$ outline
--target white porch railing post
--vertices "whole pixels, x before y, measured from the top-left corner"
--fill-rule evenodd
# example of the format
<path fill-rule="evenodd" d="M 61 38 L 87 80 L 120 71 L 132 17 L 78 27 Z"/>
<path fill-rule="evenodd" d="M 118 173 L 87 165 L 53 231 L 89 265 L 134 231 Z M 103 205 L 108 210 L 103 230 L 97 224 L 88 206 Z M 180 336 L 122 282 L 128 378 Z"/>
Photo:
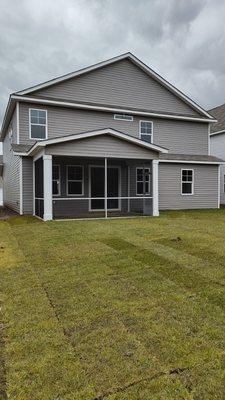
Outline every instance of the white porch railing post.
<path fill-rule="evenodd" d="M 107 205 L 108 187 L 108 182 L 107 167 L 107 158 L 105 158 L 105 191 L 104 196 L 105 194 L 104 198 L 105 197 L 104 203 L 105 209 L 105 218 L 109 217 L 108 216 Z"/>
<path fill-rule="evenodd" d="M 152 215 L 155 216 L 159 216 L 159 211 L 158 192 L 158 169 L 159 161 L 157 160 L 152 160 L 152 182 L 153 200 L 153 210 Z"/>
<path fill-rule="evenodd" d="M 43 217 L 44 221 L 47 221 L 52 220 L 53 216 L 52 207 L 52 156 L 50 155 L 43 155 L 43 179 L 44 185 L 43 183 L 44 188 L 43 193 L 44 191 L 44 213 Z"/>

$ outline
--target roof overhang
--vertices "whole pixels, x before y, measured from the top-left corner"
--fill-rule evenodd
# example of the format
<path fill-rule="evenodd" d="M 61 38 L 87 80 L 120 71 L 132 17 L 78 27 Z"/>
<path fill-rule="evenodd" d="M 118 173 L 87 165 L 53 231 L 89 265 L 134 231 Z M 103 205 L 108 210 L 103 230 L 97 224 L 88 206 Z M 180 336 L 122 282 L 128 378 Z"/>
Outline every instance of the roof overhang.
<path fill-rule="evenodd" d="M 173 114 L 165 113 L 161 113 L 153 111 L 137 110 L 126 108 L 98 105 L 79 102 L 71 102 L 60 100 L 58 100 L 28 96 L 24 97 L 16 94 L 11 95 L 11 99 L 15 101 L 34 103 L 39 104 L 43 104 L 55 106 L 60 106 L 72 108 L 75 108 L 91 110 L 107 112 L 113 112 L 129 114 L 149 117 L 164 118 L 168 119 L 185 120 L 200 122 L 205 122 L 209 123 L 218 121 L 216 119 L 212 119 L 192 116 L 186 115 Z"/>
<path fill-rule="evenodd" d="M 225 161 L 208 161 L 190 160 L 167 160 L 169 159 L 162 160 L 164 159 L 159 159 L 159 163 L 171 163 L 176 164 L 174 163 L 183 164 L 201 164 L 208 165 L 206 164 L 214 165 L 218 165 L 225 164 Z"/>
<path fill-rule="evenodd" d="M 225 133 L 225 129 L 222 130 L 210 133 L 210 136 L 213 136 Z"/>
<path fill-rule="evenodd" d="M 24 153 L 20 153 L 14 152 L 15 155 L 26 156 L 34 156 L 38 152 L 42 150 L 46 147 L 52 145 L 73 141 L 78 140 L 82 140 L 86 138 L 89 138 L 104 135 L 109 135 L 146 149 L 160 153 L 168 153 L 168 149 L 162 147 L 157 145 L 145 142 L 137 138 L 135 138 L 111 128 L 104 129 L 78 134 L 70 135 L 53 139 L 49 139 L 37 142 L 30 148 L 28 152 Z"/>

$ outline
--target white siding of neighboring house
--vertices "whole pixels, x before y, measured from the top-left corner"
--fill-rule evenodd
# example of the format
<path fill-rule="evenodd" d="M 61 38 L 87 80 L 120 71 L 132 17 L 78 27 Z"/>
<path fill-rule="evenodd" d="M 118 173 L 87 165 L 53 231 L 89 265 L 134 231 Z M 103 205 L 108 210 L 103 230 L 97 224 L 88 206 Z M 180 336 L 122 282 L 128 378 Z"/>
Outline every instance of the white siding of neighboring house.
<path fill-rule="evenodd" d="M 3 190 L 2 185 L 3 187 L 2 183 L 2 179 L 0 176 L 0 206 L 4 205 L 3 204 Z M 2 142 L 0 142 L 0 155 L 4 154 L 3 153 L 3 149 Z"/>
<path fill-rule="evenodd" d="M 225 160 L 225 131 L 224 133 L 216 135 L 212 135 L 210 138 L 210 151 L 211 155 L 213 155 L 223 160 Z M 225 204 L 225 184 L 224 186 L 225 178 L 225 165 L 221 165 L 220 168 L 220 200 L 221 204 Z"/>

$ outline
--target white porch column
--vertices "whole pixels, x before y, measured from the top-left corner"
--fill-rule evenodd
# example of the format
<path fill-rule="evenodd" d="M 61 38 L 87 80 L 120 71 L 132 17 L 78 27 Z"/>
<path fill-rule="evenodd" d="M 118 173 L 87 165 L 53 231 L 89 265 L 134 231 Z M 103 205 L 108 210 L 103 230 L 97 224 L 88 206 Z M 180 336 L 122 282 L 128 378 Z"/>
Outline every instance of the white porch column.
<path fill-rule="evenodd" d="M 44 214 L 43 218 L 45 222 L 46 221 L 52 220 L 53 215 L 52 210 L 52 155 L 43 155 L 43 178 L 44 186 Z"/>
<path fill-rule="evenodd" d="M 158 197 L 158 169 L 159 161 L 157 160 L 152 160 L 152 183 L 153 201 L 153 216 L 159 216 L 159 212 Z"/>

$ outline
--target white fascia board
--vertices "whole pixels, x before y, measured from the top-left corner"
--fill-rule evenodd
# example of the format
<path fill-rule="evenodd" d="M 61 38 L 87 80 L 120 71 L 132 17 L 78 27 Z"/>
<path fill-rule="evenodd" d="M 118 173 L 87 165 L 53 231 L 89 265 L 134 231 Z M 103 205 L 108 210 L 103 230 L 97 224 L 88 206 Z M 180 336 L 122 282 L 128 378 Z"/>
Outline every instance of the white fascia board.
<path fill-rule="evenodd" d="M 40 142 L 35 143 L 33 147 L 26 153 L 27 156 L 35 153 L 37 149 L 50 145 L 67 142 L 81 139 L 94 137 L 106 134 L 108 134 L 117 138 L 119 138 L 128 142 L 145 148 L 149 150 L 157 151 L 163 153 L 168 153 L 168 150 L 162 147 L 152 144 L 145 143 L 139 139 L 134 138 L 132 137 L 116 131 L 112 129 L 108 128 L 109 129 L 106 129 L 90 132 L 80 134 L 70 135 L 53 139 L 44 140 Z"/>
<path fill-rule="evenodd" d="M 202 164 L 217 165 L 221 165 L 225 164 L 225 160 L 224 162 L 212 161 L 201 161 L 179 160 L 167 160 L 159 159 L 159 163 L 177 163 L 184 164 L 182 163 L 189 164 Z"/>
<path fill-rule="evenodd" d="M 39 90 L 52 85 L 81 75 L 103 67 L 124 59 L 129 59 L 131 60 L 149 75 L 161 83 L 161 84 L 187 103 L 192 106 L 191 107 L 204 115 L 209 118 L 212 118 L 210 114 L 203 109 L 197 104 L 179 90 L 172 85 L 162 77 L 145 64 L 131 53 L 129 52 L 124 54 L 123 54 L 107 60 L 82 69 L 59 77 L 43 83 L 18 92 L 16 94 L 25 95 L 31 93 L 34 91 Z"/>
<path fill-rule="evenodd" d="M 217 122 L 216 118 L 212 120 L 212 119 L 197 117 L 184 116 L 167 114 L 163 114 L 152 112 L 141 111 L 126 109 L 94 105 L 91 105 L 79 103 L 73 103 L 64 101 L 35 98 L 36 97 L 26 97 L 14 94 L 10 97 L 15 100 L 25 102 L 29 102 L 39 104 L 58 106 L 83 109 L 101 111 L 116 113 L 122 113 L 136 115 L 151 117 L 171 119 L 178 120 L 183 120 L 199 122 L 207 122 L 205 123 L 213 122 Z"/>

